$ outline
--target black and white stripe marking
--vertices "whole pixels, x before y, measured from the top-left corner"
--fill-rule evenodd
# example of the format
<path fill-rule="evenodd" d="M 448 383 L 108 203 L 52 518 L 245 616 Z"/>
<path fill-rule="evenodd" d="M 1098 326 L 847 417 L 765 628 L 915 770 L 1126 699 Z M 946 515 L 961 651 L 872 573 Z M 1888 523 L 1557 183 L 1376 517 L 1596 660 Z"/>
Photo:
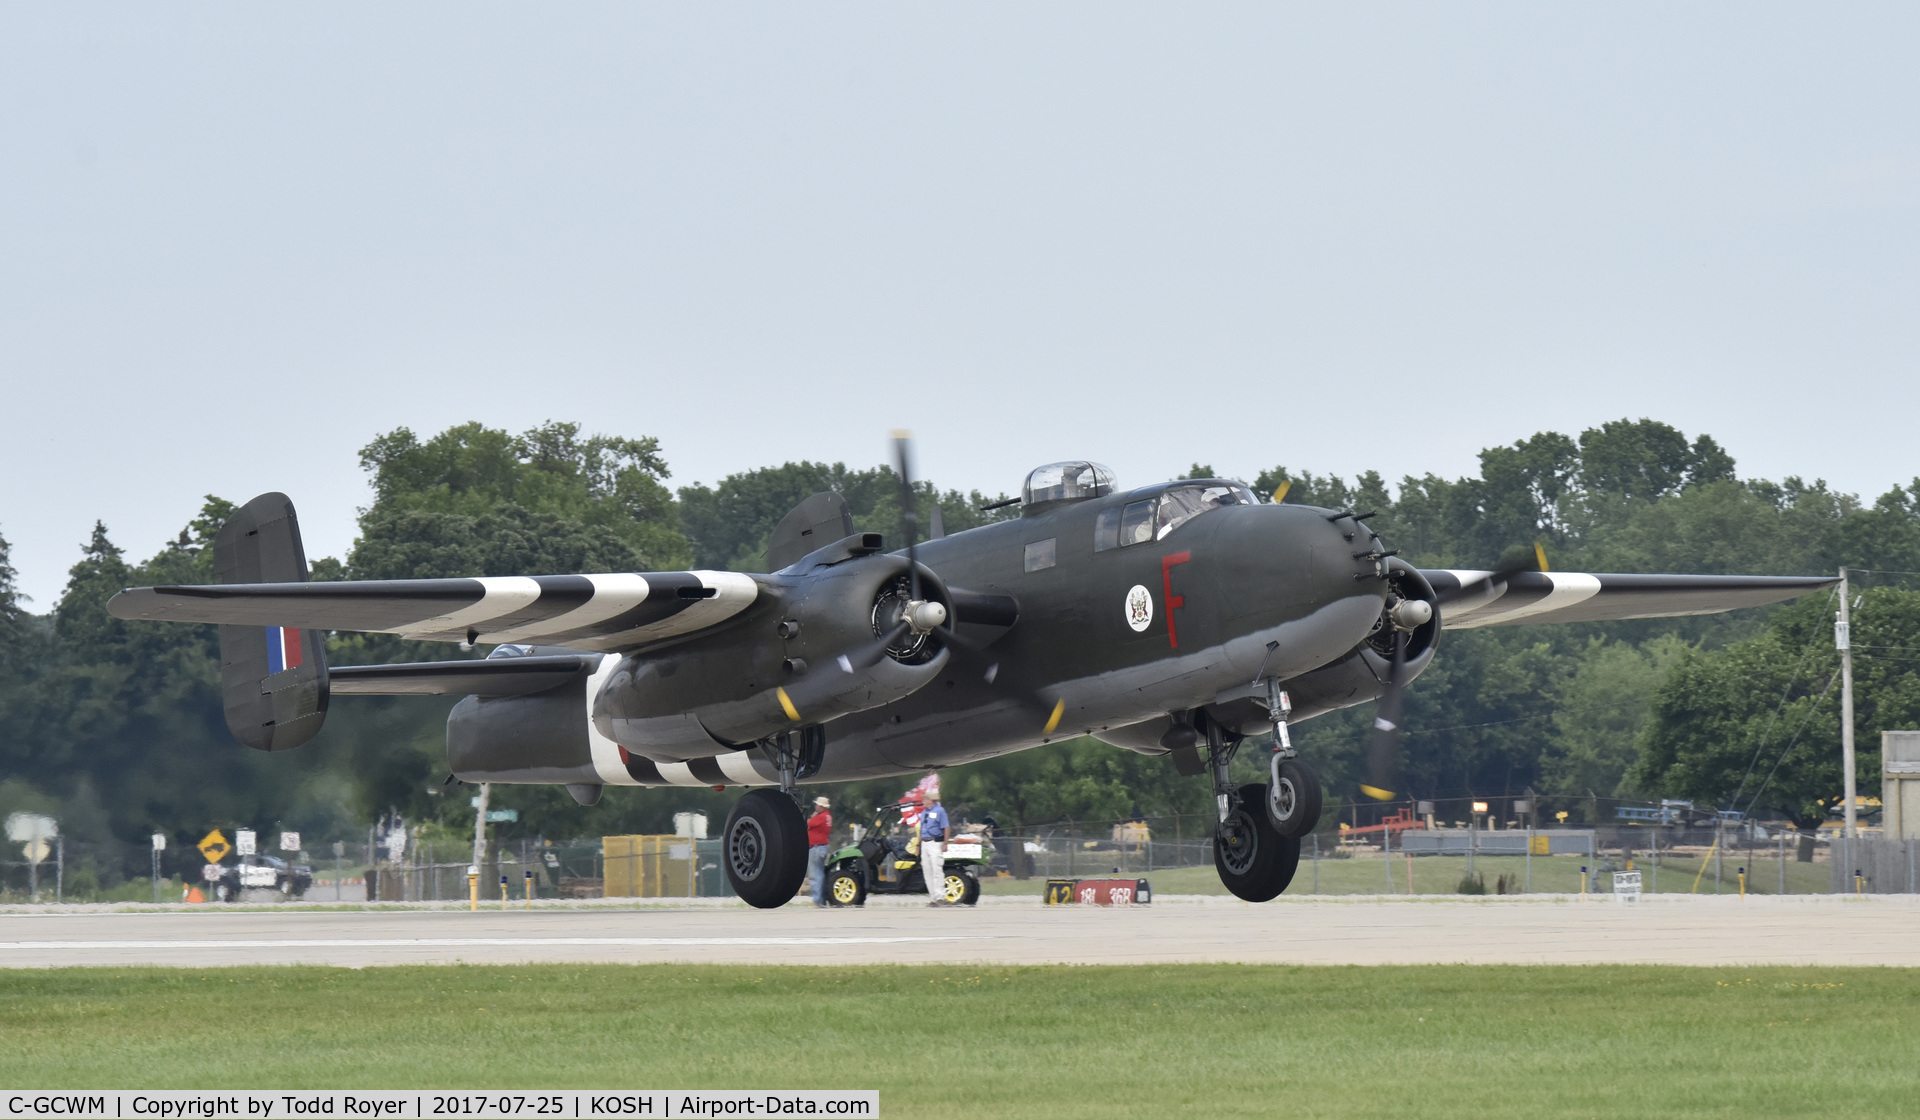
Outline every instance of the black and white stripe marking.
<path fill-rule="evenodd" d="M 1783 601 L 1827 587 L 1837 581 L 1829 577 L 1599 574 L 1560 572 L 1523 572 L 1440 608 L 1445 629 L 1708 614 Z M 1422 574 L 1442 598 L 1486 579 L 1490 572 L 1480 570 L 1423 570 Z"/>
<path fill-rule="evenodd" d="M 122 591 L 108 606 L 119 618 L 390 633 L 417 640 L 560 644 L 583 650 L 627 649 L 705 628 L 738 614 L 758 598 L 758 586 L 750 576 L 733 572 L 696 571 L 389 581 L 360 581 L 155 587 Z"/>

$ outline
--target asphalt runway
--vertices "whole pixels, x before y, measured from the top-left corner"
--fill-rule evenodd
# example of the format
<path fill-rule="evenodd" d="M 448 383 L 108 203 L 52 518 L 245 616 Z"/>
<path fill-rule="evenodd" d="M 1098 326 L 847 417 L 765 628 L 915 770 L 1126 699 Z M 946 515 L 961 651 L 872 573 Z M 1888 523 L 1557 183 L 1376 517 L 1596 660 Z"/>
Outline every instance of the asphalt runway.
<path fill-rule="evenodd" d="M 1115 964 L 1209 962 L 1312 964 L 1751 964 L 1920 966 L 1920 898 L 1909 896 L 1760 898 L 1663 896 L 1628 905 L 1606 898 L 1296 899 L 1255 906 L 1227 898 L 1163 896 L 1147 907 L 1043 907 L 1036 898 L 989 898 L 976 908 L 931 909 L 887 900 L 852 910 L 817 910 L 799 903 L 770 913 L 732 905 L 544 907 L 536 909 L 193 909 L 21 908 L 0 914 L 0 966 L 22 968 L 150 964 L 180 966 L 315 964 L 355 967 L 423 963 L 709 963 L 866 964 L 870 963 Z"/>

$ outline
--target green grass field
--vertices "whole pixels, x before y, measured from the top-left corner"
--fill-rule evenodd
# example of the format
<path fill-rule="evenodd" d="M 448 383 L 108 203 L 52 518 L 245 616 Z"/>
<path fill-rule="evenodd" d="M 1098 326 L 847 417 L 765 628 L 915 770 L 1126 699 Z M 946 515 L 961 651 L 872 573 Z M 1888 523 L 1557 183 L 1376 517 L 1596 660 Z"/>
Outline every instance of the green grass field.
<path fill-rule="evenodd" d="M 958 1117 L 1338 1116 L 1519 1117 L 1920 1115 L 1920 970 L 1759 968 L 1166 966 L 1127 968 L 544 966 L 341 969 L 80 969 L 0 972 L 0 1082 L 12 1087 L 879 1088 L 884 1112 Z"/>
<path fill-rule="evenodd" d="M 1389 892 L 1385 869 L 1377 853 L 1370 857 L 1319 860 L 1317 873 L 1311 860 L 1303 860 L 1286 896 L 1316 894 L 1408 894 L 1406 857 L 1394 855 L 1392 888 Z M 1132 865 L 1126 875 L 1148 878 L 1158 894 L 1226 894 L 1212 866 L 1146 870 Z M 1705 875 L 1699 875 L 1703 859 L 1661 855 L 1657 893 L 1715 893 L 1713 863 L 1705 861 Z M 1414 894 L 1452 895 L 1467 870 L 1467 859 L 1460 857 L 1422 857 L 1412 860 Z M 1536 893 L 1577 893 L 1580 889 L 1579 867 L 1590 862 L 1582 858 L 1558 856 L 1532 859 L 1532 890 Z M 1798 863 L 1789 858 L 1785 865 L 1787 894 L 1830 893 L 1831 871 L 1829 864 Z M 1474 868 L 1492 894 L 1499 875 L 1510 874 L 1516 884 L 1525 885 L 1527 860 L 1522 856 L 1476 857 Z M 1779 895 L 1780 865 L 1770 858 L 1749 865 L 1749 893 Z M 1043 880 L 983 879 L 985 894 L 1042 894 Z M 1730 858 L 1723 863 L 1721 893 L 1737 894 L 1736 868 L 1745 864 Z M 1645 893 L 1655 893 L 1651 864 L 1637 859 Z M 1109 868 L 1090 862 L 1076 871 L 1080 878 L 1101 875 Z M 1589 882 L 1589 890 L 1611 892 L 1611 877 L 1603 877 L 1602 882 Z"/>

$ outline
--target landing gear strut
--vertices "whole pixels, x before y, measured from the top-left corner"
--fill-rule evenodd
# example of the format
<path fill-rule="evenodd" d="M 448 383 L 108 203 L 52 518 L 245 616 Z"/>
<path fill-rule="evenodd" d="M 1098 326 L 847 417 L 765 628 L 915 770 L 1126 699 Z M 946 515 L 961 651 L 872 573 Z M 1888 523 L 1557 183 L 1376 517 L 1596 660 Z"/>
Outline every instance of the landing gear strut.
<path fill-rule="evenodd" d="M 1268 783 L 1263 801 L 1268 821 L 1279 835 L 1299 840 L 1309 834 L 1316 826 L 1322 811 L 1322 788 L 1316 774 L 1297 755 L 1290 742 L 1286 720 L 1291 711 L 1290 699 L 1277 680 L 1268 678 L 1270 718 L 1274 726 L 1274 737 Z"/>
<path fill-rule="evenodd" d="M 1242 739 L 1229 736 L 1211 720 L 1206 720 L 1207 770 L 1212 782 L 1220 815 L 1214 838 L 1216 868 L 1224 885 L 1234 895 L 1250 902 L 1267 902 L 1286 890 L 1297 868 L 1300 846 L 1298 837 L 1283 836 L 1276 830 L 1263 806 L 1268 800 L 1268 786 L 1253 784 L 1235 788 L 1230 779 L 1230 763 Z"/>

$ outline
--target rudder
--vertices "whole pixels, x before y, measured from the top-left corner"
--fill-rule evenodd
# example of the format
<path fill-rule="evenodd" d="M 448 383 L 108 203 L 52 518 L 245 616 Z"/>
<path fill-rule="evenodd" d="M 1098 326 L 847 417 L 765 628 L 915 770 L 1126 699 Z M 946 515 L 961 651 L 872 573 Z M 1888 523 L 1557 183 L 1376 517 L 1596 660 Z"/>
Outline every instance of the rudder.
<path fill-rule="evenodd" d="M 316 735 L 323 724 L 329 697 L 324 632 L 287 627 L 223 626 L 218 627 L 225 717 L 230 730 L 241 743 L 258 750 L 275 751 L 298 747 Z M 214 563 L 217 584 L 305 582 L 309 575 L 293 503 L 282 493 L 268 493 L 251 500 L 229 517 L 214 539 Z"/>

